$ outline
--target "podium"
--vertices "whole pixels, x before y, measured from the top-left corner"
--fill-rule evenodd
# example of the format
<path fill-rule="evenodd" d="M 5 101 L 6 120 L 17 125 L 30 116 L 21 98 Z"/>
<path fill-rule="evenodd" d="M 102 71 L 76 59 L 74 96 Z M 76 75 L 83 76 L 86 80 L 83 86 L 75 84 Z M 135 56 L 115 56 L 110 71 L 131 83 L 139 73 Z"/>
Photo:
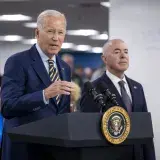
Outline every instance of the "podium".
<path fill-rule="evenodd" d="M 124 160 L 132 160 L 134 152 L 133 146 L 137 145 L 146 144 L 151 142 L 153 138 L 153 131 L 151 117 L 151 113 L 135 112 L 131 113 L 130 117 L 131 121 L 131 130 L 126 140 L 122 143 L 118 145 L 114 145 L 109 143 L 104 137 L 101 131 L 101 125 L 102 113 L 84 113 L 76 112 L 74 113 L 68 113 L 56 116 L 54 116 L 33 122 L 13 128 L 8 131 L 8 134 L 11 140 L 12 141 L 30 143 L 41 144 L 51 146 L 53 147 L 53 151 L 56 160 L 68 159 L 73 160 L 121 160 L 120 156 Z"/>

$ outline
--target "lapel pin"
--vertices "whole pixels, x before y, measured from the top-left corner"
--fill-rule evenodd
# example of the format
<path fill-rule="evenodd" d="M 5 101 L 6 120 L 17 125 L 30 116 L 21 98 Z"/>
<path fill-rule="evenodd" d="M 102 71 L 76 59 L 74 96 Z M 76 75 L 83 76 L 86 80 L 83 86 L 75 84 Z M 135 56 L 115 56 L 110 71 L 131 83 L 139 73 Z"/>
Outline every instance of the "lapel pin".
<path fill-rule="evenodd" d="M 134 86 L 134 89 L 137 89 L 137 86 Z"/>

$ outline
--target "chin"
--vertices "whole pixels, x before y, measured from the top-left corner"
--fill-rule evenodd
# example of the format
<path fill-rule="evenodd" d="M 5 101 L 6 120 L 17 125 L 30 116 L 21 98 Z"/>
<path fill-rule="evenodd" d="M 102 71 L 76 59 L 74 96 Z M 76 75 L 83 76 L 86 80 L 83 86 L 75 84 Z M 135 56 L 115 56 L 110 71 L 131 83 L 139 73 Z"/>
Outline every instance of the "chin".
<path fill-rule="evenodd" d="M 56 55 L 60 52 L 59 51 L 55 51 L 51 50 L 53 51 L 48 51 L 48 55 Z"/>
<path fill-rule="evenodd" d="M 127 70 L 129 66 L 127 65 L 123 66 L 121 66 L 118 68 L 122 71 L 126 71 Z"/>
<path fill-rule="evenodd" d="M 120 70 L 121 72 L 125 72 L 128 68 L 121 68 Z"/>

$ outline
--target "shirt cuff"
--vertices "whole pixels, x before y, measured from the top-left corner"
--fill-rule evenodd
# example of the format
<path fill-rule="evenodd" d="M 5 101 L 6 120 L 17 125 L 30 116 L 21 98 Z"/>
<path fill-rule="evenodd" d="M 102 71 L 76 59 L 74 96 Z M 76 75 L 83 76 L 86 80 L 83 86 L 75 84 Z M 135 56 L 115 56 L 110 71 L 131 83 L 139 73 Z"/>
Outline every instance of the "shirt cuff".
<path fill-rule="evenodd" d="M 44 90 L 42 92 L 43 96 L 43 100 L 45 104 L 49 104 L 49 100 L 47 100 L 45 99 Z"/>

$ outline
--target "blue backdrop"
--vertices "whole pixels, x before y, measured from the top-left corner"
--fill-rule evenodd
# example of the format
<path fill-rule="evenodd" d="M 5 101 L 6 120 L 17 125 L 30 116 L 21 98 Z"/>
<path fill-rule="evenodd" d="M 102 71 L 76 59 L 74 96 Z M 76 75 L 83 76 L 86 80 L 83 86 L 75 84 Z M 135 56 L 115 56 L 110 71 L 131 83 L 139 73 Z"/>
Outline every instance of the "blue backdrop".
<path fill-rule="evenodd" d="M 89 67 L 93 69 L 95 69 L 101 67 L 103 63 L 101 59 L 101 55 L 103 54 L 97 53 L 99 54 L 93 53 L 84 52 L 76 51 L 71 51 L 65 52 L 67 51 L 63 51 L 59 54 L 62 55 L 66 53 L 73 55 L 75 59 L 75 66 L 80 66 L 84 68 L 85 67 Z"/>

